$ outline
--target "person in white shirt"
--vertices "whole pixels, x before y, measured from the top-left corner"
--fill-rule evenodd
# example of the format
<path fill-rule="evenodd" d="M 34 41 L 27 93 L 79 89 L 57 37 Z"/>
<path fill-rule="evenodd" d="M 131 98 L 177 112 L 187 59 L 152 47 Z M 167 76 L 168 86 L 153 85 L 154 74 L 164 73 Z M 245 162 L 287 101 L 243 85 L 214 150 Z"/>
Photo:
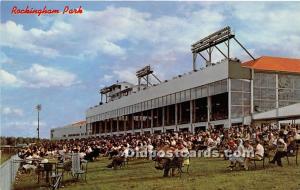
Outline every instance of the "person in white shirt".
<path fill-rule="evenodd" d="M 176 146 L 176 142 L 172 137 L 171 140 L 171 146 Z"/>
<path fill-rule="evenodd" d="M 260 160 L 263 158 L 264 154 L 264 148 L 260 143 L 258 140 L 257 143 L 255 151 L 255 157 L 259 159 Z"/>
<path fill-rule="evenodd" d="M 272 158 L 272 162 L 271 160 L 270 163 L 275 164 L 276 161 L 277 163 L 277 165 L 282 167 L 282 165 L 281 158 L 285 156 L 286 156 L 287 152 L 287 145 L 283 139 L 284 138 L 279 138 L 277 141 L 277 149 L 273 159 Z"/>
<path fill-rule="evenodd" d="M 248 143 L 250 142 L 244 143 L 248 145 L 245 145 L 245 161 L 244 166 L 245 170 L 247 170 L 249 169 L 249 165 L 252 160 L 257 160 L 259 161 L 263 159 L 264 155 L 264 148 L 261 144 L 259 140 L 256 140 L 256 146 L 254 152 L 253 151 L 253 147 L 249 144 Z"/>
<path fill-rule="evenodd" d="M 152 158 L 153 148 L 154 148 L 152 144 L 150 143 L 147 145 L 148 157 L 150 161 Z"/>
<path fill-rule="evenodd" d="M 232 156 L 229 157 L 229 160 L 231 161 L 231 165 L 232 167 L 230 168 L 236 167 L 236 164 L 239 164 L 240 168 L 244 163 L 244 148 L 245 150 L 244 145 L 244 143 L 242 139 L 238 139 L 239 143 L 239 145 L 238 145 L 236 150 L 234 151 Z"/>
<path fill-rule="evenodd" d="M 124 156 L 125 160 L 127 160 L 129 156 L 131 157 L 133 155 L 130 155 L 130 150 L 129 149 L 129 148 L 125 143 L 124 148 L 124 149 L 121 155 L 122 156 Z"/>
<path fill-rule="evenodd" d="M 214 139 L 209 136 L 206 143 L 207 145 L 207 151 L 210 152 L 211 152 L 211 150 L 215 149 L 217 145 L 217 144 L 214 140 Z"/>

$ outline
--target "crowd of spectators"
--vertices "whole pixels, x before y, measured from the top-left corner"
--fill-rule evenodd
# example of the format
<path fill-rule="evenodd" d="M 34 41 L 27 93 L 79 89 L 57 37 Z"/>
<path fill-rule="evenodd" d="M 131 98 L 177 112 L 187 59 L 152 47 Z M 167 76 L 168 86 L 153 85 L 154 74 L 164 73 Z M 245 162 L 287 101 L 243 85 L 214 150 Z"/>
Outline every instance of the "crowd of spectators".
<path fill-rule="evenodd" d="M 80 158 L 90 161 L 94 160 L 101 156 L 113 157 L 123 155 L 124 157 L 145 155 L 149 157 L 153 152 L 161 150 L 173 150 L 171 151 L 181 150 L 187 152 L 190 157 L 192 157 L 191 151 L 205 150 L 209 152 L 218 151 L 219 155 L 230 161 L 229 169 L 238 165 L 244 167 L 247 171 L 252 160 L 261 160 L 268 152 L 274 151 L 274 156 L 270 163 L 276 163 L 282 167 L 281 158 L 289 154 L 295 154 L 296 142 L 300 140 L 300 126 L 287 125 L 279 128 L 275 123 L 261 126 L 233 126 L 229 128 L 222 128 L 216 129 L 211 125 L 206 131 L 200 131 L 194 134 L 187 132 L 178 132 L 155 134 L 129 135 L 104 137 L 92 137 L 84 139 L 68 140 L 59 140 L 55 141 L 45 140 L 37 144 L 33 144 L 19 151 L 19 157 L 23 159 L 32 159 L 43 158 L 53 156 L 63 160 L 64 155 L 75 152 L 80 154 Z M 252 154 L 245 154 L 251 152 Z"/>

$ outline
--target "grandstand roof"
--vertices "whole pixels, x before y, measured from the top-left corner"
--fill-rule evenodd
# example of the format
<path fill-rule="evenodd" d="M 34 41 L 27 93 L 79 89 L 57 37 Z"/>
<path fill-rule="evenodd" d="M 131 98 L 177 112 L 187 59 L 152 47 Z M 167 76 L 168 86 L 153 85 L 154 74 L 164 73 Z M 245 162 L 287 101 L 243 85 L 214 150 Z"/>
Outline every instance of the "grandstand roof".
<path fill-rule="evenodd" d="M 86 123 L 86 121 L 84 119 L 83 121 L 79 121 L 72 124 L 72 126 L 77 125 L 82 125 Z"/>
<path fill-rule="evenodd" d="M 285 58 L 281 57 L 262 56 L 262 57 L 252 60 L 245 62 L 241 65 L 244 67 L 251 68 L 257 70 L 272 71 L 287 72 L 296 73 L 300 73 L 300 59 Z"/>

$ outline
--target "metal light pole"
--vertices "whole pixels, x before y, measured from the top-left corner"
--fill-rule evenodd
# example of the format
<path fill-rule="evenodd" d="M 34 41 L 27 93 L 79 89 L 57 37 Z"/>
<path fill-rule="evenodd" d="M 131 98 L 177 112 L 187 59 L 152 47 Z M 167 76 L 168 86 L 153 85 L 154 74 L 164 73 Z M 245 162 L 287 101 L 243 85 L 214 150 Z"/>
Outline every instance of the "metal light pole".
<path fill-rule="evenodd" d="M 41 104 L 38 104 L 36 107 L 38 114 L 38 125 L 37 129 L 38 137 L 38 141 L 40 139 L 39 134 L 39 112 L 40 112 L 42 108 Z"/>

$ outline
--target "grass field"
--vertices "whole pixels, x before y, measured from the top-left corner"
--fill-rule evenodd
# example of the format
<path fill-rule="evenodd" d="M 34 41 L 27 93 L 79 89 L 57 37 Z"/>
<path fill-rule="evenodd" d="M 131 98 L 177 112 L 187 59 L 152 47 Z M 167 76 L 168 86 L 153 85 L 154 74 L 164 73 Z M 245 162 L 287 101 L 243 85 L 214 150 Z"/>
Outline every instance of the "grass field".
<path fill-rule="evenodd" d="M 117 170 L 112 170 L 105 167 L 110 161 L 106 158 L 101 158 L 100 160 L 89 163 L 88 168 L 87 183 L 82 181 L 78 182 L 70 182 L 69 177 L 65 178 L 64 190 L 88 190 L 141 189 L 159 189 L 163 190 L 190 189 L 221 190 L 260 189 L 277 190 L 300 190 L 300 165 L 296 166 L 295 161 L 291 160 L 290 166 L 284 160 L 284 167 L 279 167 L 275 165 L 269 165 L 267 162 L 265 170 L 262 167 L 262 162 L 258 162 L 257 170 L 253 168 L 249 171 L 229 171 L 227 168 L 228 162 L 221 159 L 213 158 L 196 158 L 192 159 L 189 174 L 185 173 L 181 177 L 174 177 L 162 178 L 163 174 L 161 170 L 156 170 L 154 167 L 154 162 L 146 160 L 138 160 L 130 161 L 127 167 Z M 33 177 L 34 174 L 28 175 L 22 174 L 15 187 L 16 190 L 42 189 L 37 187 L 36 182 Z"/>
<path fill-rule="evenodd" d="M 0 156 L 0 165 L 10 158 L 12 155 L 13 154 L 1 153 Z"/>

